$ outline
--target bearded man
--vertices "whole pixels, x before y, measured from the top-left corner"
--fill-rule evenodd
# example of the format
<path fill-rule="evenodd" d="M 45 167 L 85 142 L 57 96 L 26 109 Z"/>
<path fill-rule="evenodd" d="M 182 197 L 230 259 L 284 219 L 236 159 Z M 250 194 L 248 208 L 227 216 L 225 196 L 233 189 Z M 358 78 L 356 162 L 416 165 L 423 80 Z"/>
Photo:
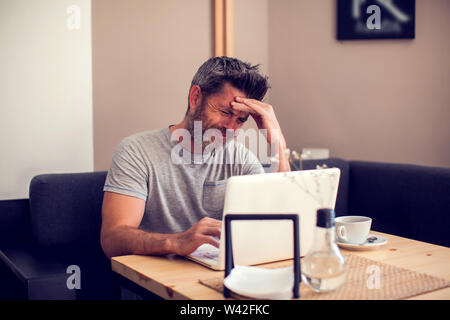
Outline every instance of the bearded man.
<path fill-rule="evenodd" d="M 242 144 L 235 141 L 236 135 L 250 116 L 254 119 L 259 129 L 264 131 L 267 141 L 278 154 L 278 171 L 290 171 L 289 163 L 285 155 L 286 143 L 272 106 L 262 102 L 269 87 L 267 77 L 261 74 L 257 67 L 230 57 L 216 57 L 208 60 L 200 67 L 194 77 L 189 91 L 187 111 L 182 122 L 156 130 L 138 133 L 124 139 L 116 149 L 105 183 L 102 213 L 101 243 L 104 253 L 109 257 L 131 254 L 154 255 L 171 254 L 188 255 L 205 242 L 219 247 L 226 180 L 232 176 L 264 173 L 263 167 L 254 154 Z"/>

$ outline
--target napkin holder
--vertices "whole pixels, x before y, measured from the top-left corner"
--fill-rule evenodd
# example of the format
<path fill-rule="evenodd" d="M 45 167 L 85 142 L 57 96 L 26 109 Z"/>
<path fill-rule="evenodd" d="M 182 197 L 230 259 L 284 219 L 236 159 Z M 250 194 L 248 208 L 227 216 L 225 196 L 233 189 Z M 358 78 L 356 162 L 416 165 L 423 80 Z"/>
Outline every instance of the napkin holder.
<path fill-rule="evenodd" d="M 226 278 L 234 267 L 231 231 L 231 221 L 236 220 L 293 220 L 294 245 L 294 249 L 294 277 L 293 298 L 299 298 L 299 288 L 301 280 L 300 275 L 301 273 L 300 268 L 300 253 L 299 230 L 299 216 L 296 214 L 227 214 L 225 217 L 225 273 L 224 278 Z M 227 298 L 231 296 L 230 290 L 224 286 L 223 296 Z"/>

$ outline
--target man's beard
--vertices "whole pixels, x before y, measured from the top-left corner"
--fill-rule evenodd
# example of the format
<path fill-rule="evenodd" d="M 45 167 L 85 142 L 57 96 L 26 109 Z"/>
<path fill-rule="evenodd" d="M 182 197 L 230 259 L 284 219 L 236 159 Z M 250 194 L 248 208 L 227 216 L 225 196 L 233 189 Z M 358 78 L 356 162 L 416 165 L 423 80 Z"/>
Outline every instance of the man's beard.
<path fill-rule="evenodd" d="M 203 139 L 205 132 L 210 129 L 215 129 L 221 132 L 222 146 L 226 143 L 225 137 L 227 129 L 219 127 L 215 125 L 210 124 L 205 113 L 206 105 L 203 101 L 202 103 L 194 112 L 189 118 L 188 125 L 188 130 L 190 134 L 193 139 L 193 144 L 201 144 L 202 150 L 203 150 L 209 145 L 213 143 L 217 143 L 218 142 L 209 140 L 205 141 Z M 195 122 L 201 122 L 201 134 L 198 129 L 194 131 L 195 127 Z M 234 134 L 230 136 L 234 137 Z"/>

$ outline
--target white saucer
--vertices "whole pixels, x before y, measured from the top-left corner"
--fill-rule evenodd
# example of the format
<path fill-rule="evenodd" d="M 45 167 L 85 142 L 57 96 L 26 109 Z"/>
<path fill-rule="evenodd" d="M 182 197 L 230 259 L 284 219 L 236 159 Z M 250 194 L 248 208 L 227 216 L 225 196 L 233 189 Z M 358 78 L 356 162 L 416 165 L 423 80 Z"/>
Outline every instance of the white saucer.
<path fill-rule="evenodd" d="M 384 245 L 388 242 L 387 239 L 381 236 L 372 234 L 368 234 L 367 238 L 374 237 L 378 238 L 375 241 L 371 242 L 366 242 L 362 244 L 357 244 L 353 243 L 343 242 L 338 239 L 336 239 L 337 244 L 342 248 L 352 250 L 371 250 L 376 249 Z"/>

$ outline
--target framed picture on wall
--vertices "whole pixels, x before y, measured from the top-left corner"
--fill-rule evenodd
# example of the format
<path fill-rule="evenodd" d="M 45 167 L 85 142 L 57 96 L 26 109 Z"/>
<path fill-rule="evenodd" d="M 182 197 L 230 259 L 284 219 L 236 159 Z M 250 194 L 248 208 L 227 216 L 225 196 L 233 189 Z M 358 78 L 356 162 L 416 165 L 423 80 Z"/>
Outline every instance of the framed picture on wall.
<path fill-rule="evenodd" d="M 378 39 L 415 39 L 415 0 L 337 0 L 337 40 Z"/>

